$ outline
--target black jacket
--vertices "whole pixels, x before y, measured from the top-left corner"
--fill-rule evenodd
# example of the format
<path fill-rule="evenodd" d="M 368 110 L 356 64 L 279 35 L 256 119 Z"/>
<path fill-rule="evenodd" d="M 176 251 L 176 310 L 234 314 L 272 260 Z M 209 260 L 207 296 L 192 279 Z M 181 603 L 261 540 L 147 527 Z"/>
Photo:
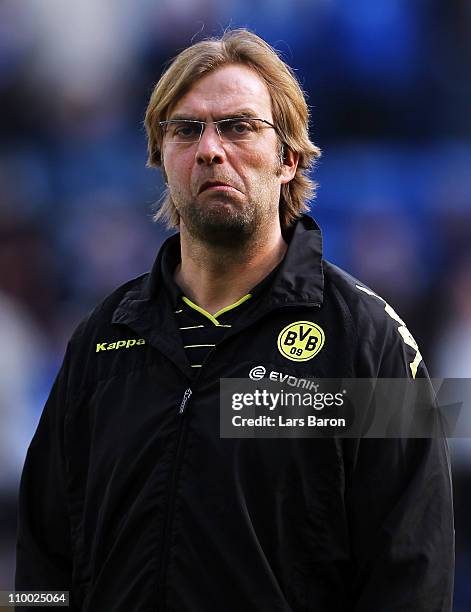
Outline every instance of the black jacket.
<path fill-rule="evenodd" d="M 219 378 L 246 377 L 252 368 L 259 365 L 299 377 L 411 377 L 411 363 L 419 366 L 418 377 L 427 375 L 413 341 L 408 344 L 383 300 L 362 290 L 363 285 L 322 258 L 320 230 L 308 216 L 298 222 L 285 259 L 269 290 L 252 306 L 249 302 L 221 343 L 212 351 L 194 381 L 185 356 L 170 300 L 162 285 L 161 250 L 151 273 L 131 281 L 110 295 L 75 331 L 28 453 L 21 482 L 16 589 L 70 590 L 71 610 L 89 612 L 349 612 L 434 612 L 451 610 L 453 574 L 453 522 L 448 454 L 444 439 L 226 439 L 219 436 Z M 294 321 L 314 321 L 326 333 L 323 347 L 312 359 L 300 362 L 285 358 L 276 345 L 281 330 Z"/>

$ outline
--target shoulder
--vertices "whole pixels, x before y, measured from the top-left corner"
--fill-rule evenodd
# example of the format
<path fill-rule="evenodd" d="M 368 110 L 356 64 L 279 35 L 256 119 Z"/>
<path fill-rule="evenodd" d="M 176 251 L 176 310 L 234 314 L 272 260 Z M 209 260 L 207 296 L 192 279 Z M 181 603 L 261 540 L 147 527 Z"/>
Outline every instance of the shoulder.
<path fill-rule="evenodd" d="M 372 376 L 401 376 L 416 377 L 419 365 L 423 368 L 422 358 L 417 343 L 408 329 L 406 323 L 391 305 L 381 296 L 362 282 L 328 261 L 323 261 L 326 298 L 337 302 L 351 320 L 356 333 L 358 347 L 359 371 Z"/>
<path fill-rule="evenodd" d="M 392 320 L 396 320 L 402 321 L 392 308 L 387 304 L 385 300 L 372 289 L 365 284 L 342 269 L 328 261 L 323 260 L 323 265 L 326 297 L 341 302 L 349 312 L 351 317 L 355 320 L 357 325 L 362 323 L 372 326 L 391 326 Z M 390 316 L 394 313 L 393 317 Z"/>
<path fill-rule="evenodd" d="M 126 297 L 132 297 L 137 298 L 145 292 L 147 283 L 149 277 L 149 273 L 145 273 L 127 282 L 120 286 L 95 306 L 83 319 L 78 325 L 72 334 L 69 344 L 75 347 L 96 331 L 107 331 L 111 326 L 113 315 L 116 309 Z"/>
<path fill-rule="evenodd" d="M 84 337 L 96 330 L 110 325 L 115 310 L 126 296 L 134 295 L 136 298 L 145 291 L 149 274 L 148 272 L 130 280 L 117 288 L 100 302 L 85 316 L 72 333 L 69 344 L 76 345 L 83 341 Z"/>
<path fill-rule="evenodd" d="M 80 388 L 87 383 L 89 377 L 93 378 L 99 375 L 93 366 L 98 348 L 120 340 L 127 334 L 122 328 L 113 324 L 113 316 L 115 311 L 124 300 L 145 298 L 149 274 L 146 273 L 123 284 L 106 297 L 89 312 L 74 330 L 69 340 L 61 373 L 66 376 L 68 386 L 72 388 Z"/>

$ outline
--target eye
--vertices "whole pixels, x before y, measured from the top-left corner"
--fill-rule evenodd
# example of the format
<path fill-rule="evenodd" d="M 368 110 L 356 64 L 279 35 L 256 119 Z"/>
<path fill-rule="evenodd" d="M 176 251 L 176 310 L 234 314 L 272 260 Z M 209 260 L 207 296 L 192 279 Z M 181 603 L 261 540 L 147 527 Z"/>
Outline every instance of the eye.
<path fill-rule="evenodd" d="M 182 121 L 177 123 L 173 124 L 173 128 L 172 135 L 179 138 L 184 138 L 199 137 L 201 129 L 199 124 L 187 122 Z"/>
<path fill-rule="evenodd" d="M 223 138 L 230 140 L 246 139 L 251 138 L 256 130 L 255 122 L 249 119 L 241 118 L 236 118 L 232 119 L 222 120 L 219 124 L 219 130 Z"/>
<path fill-rule="evenodd" d="M 228 122 L 228 129 L 238 135 L 243 135 L 254 131 L 254 123 L 249 120 L 242 120 L 239 119 Z"/>

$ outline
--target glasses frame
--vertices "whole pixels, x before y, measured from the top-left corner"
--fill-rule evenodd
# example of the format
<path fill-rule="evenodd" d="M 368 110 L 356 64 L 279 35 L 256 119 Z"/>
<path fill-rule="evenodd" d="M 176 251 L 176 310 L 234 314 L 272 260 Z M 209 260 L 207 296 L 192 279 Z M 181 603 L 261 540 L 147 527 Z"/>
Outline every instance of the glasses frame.
<path fill-rule="evenodd" d="M 214 121 L 204 121 L 188 119 L 173 119 L 159 122 L 159 125 L 162 131 L 162 137 L 165 138 L 165 128 L 172 124 L 183 122 L 199 125 L 201 127 L 199 137 L 197 140 L 182 142 L 172 141 L 168 141 L 168 144 L 194 144 L 200 142 L 207 125 L 212 124 L 214 125 L 219 138 L 222 143 L 243 142 L 252 142 L 252 139 L 243 139 L 231 141 L 224 139 L 219 128 L 220 124 L 236 121 L 248 121 L 253 120 L 261 122 L 273 129 L 279 134 L 277 127 L 269 121 L 261 118 L 249 116 L 238 116 L 234 117 L 229 117 Z"/>

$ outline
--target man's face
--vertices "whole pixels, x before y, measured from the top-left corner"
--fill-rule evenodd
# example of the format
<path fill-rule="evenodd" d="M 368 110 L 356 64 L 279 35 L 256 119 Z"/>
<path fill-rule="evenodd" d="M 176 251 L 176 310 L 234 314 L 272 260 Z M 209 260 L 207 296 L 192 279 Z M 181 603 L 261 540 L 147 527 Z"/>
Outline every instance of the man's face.
<path fill-rule="evenodd" d="M 253 142 L 221 142 L 215 126 L 211 123 L 206 126 L 199 142 L 190 144 L 172 143 L 165 136 L 163 144 L 163 160 L 171 198 L 179 213 L 181 222 L 192 236 L 206 242 L 226 244 L 239 243 L 279 221 L 278 211 L 281 185 L 290 181 L 296 170 L 296 159 L 291 152 L 283 164 L 280 159 L 280 144 L 275 130 L 264 124 Z M 204 121 L 211 121 L 247 115 L 273 122 L 270 96 L 265 82 L 253 71 L 245 66 L 235 64 L 222 67 L 197 81 L 185 96 L 172 108 L 168 119 L 182 118 Z"/>

